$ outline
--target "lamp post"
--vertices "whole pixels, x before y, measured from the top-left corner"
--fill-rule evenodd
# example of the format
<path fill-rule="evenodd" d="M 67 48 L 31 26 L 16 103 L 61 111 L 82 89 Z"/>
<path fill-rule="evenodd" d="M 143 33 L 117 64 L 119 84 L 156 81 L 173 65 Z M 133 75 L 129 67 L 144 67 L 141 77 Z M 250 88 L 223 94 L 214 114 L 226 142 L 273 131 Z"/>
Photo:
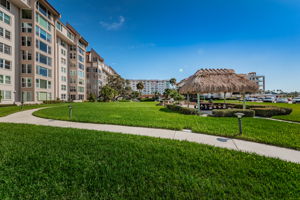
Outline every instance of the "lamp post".
<path fill-rule="evenodd" d="M 71 121 L 72 117 L 72 106 L 70 105 L 68 106 L 69 110 L 69 118 Z"/>
<path fill-rule="evenodd" d="M 236 115 L 238 119 L 239 129 L 239 135 L 242 135 L 242 131 L 243 133 L 242 128 L 242 119 L 245 114 L 241 113 L 235 113 L 235 115 Z"/>

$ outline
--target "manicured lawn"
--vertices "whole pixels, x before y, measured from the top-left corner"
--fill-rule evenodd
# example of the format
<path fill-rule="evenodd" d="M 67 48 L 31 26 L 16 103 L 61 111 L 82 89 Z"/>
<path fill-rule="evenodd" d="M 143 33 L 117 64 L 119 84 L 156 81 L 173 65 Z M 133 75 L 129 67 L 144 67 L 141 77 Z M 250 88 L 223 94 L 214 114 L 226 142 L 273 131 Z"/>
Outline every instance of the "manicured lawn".
<path fill-rule="evenodd" d="M 191 129 L 195 132 L 226 136 L 231 137 L 235 137 L 259 142 L 266 143 L 293 148 L 300 149 L 300 125 L 296 124 L 292 124 L 261 119 L 247 118 L 243 119 L 244 129 L 244 134 L 241 136 L 237 136 L 238 130 L 237 119 L 233 118 L 222 118 L 202 117 L 189 115 L 185 115 L 171 112 L 160 106 L 156 106 L 154 102 L 144 103 L 125 103 L 118 102 L 114 103 L 87 103 L 73 104 L 73 121 L 112 124 L 116 124 L 134 126 L 151 127 L 182 130 L 183 128 Z M 41 110 L 34 113 L 37 116 L 48 118 L 63 120 L 69 120 L 68 115 L 68 107 L 66 106 Z"/>
<path fill-rule="evenodd" d="M 23 107 L 19 106 L 14 106 L 0 107 L 0 117 L 3 117 L 17 112 L 33 109 L 44 107 L 50 107 L 62 105 L 64 104 L 42 104 L 40 105 L 24 105 Z"/>
<path fill-rule="evenodd" d="M 0 124 L 0 199 L 297 199 L 300 195 L 300 165 L 269 158 L 202 145 L 192 143 L 113 133 L 36 126 L 30 125 Z"/>

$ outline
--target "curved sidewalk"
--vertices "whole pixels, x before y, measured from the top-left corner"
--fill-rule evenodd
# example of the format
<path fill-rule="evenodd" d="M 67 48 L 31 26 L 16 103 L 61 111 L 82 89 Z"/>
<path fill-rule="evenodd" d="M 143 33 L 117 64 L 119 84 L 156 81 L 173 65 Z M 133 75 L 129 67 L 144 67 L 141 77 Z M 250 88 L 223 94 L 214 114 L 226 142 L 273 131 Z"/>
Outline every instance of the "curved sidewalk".
<path fill-rule="evenodd" d="M 300 151 L 263 144 L 241 140 L 209 135 L 204 134 L 192 133 L 182 131 L 178 131 L 162 129 L 148 128 L 136 127 L 113 125 L 109 125 L 89 123 L 85 123 L 73 122 L 39 118 L 32 115 L 32 113 L 40 109 L 33 109 L 35 110 L 30 110 L 16 113 L 5 117 L 0 118 L 0 122 L 7 123 L 29 124 L 49 126 L 57 127 L 72 128 L 103 131 L 146 136 L 171 139 L 177 140 L 188 141 L 197 143 L 210 145 L 223 148 L 252 153 L 255 153 L 259 155 L 275 158 L 296 163 L 300 163 Z"/>

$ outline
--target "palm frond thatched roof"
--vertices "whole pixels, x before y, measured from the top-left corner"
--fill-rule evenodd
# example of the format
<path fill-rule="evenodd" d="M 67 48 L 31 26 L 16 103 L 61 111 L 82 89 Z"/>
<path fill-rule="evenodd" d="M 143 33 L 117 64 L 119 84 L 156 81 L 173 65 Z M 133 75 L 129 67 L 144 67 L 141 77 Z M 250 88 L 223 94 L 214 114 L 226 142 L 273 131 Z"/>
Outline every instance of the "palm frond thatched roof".
<path fill-rule="evenodd" d="M 230 69 L 199 69 L 195 74 L 184 80 L 180 82 L 178 86 L 180 87 L 179 92 L 182 94 L 192 94 L 203 93 L 201 94 L 210 93 L 232 92 L 247 93 L 253 93 L 258 91 L 258 85 L 254 82 L 248 79 L 245 75 L 241 74 L 236 74 L 234 70 Z"/>

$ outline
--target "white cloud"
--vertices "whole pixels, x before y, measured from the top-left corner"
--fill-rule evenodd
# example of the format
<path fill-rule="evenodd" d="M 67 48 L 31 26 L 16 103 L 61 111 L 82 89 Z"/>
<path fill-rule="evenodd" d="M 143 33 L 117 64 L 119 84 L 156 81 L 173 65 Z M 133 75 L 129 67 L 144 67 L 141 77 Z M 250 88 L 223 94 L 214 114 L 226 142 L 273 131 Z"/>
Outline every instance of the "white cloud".
<path fill-rule="evenodd" d="M 179 70 L 180 74 L 181 73 L 185 70 L 181 68 Z"/>
<path fill-rule="evenodd" d="M 100 25 L 102 25 L 102 27 L 103 27 L 107 30 L 111 31 L 116 30 L 118 30 L 124 25 L 125 21 L 125 17 L 121 16 L 119 17 L 119 21 L 115 22 L 110 22 L 112 23 L 102 21 L 101 20 Z"/>

